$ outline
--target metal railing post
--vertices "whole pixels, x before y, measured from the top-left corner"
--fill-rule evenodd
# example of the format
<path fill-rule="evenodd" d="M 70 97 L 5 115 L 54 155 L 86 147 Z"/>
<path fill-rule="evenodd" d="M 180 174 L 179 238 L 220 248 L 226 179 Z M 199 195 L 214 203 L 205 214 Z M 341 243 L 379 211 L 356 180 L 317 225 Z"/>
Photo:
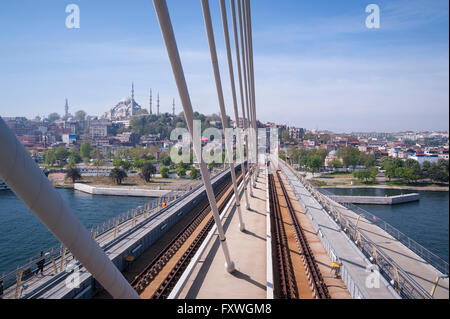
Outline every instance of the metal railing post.
<path fill-rule="evenodd" d="M 55 274 L 57 274 L 58 273 L 56 263 L 53 255 L 51 255 L 51 259 L 53 267 L 54 273 Z"/>
<path fill-rule="evenodd" d="M 22 285 L 22 281 L 23 269 L 19 270 L 17 274 L 16 285 L 14 298 L 17 299 L 21 298 L 20 297 Z"/>

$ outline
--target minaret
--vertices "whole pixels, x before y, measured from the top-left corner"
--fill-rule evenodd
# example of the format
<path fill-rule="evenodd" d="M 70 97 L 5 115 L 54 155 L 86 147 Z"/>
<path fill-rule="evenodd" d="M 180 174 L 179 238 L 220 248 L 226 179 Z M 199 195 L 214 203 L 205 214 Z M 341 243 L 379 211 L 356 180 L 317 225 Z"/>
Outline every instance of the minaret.
<path fill-rule="evenodd" d="M 159 93 L 158 91 L 157 100 L 157 115 L 160 115 L 160 104 Z"/>
<path fill-rule="evenodd" d="M 65 102 L 65 108 L 64 106 L 65 112 L 65 116 L 67 119 L 68 115 L 69 106 L 68 104 L 68 100 L 66 97 Z"/>
<path fill-rule="evenodd" d="M 175 99 L 173 99 L 173 116 L 175 116 Z"/>
<path fill-rule="evenodd" d="M 129 114 L 132 116 L 136 115 L 134 113 L 134 82 L 132 82 L 131 99 L 129 107 L 130 107 L 129 110 Z"/>
<path fill-rule="evenodd" d="M 150 113 L 148 114 L 152 115 L 152 89 L 150 89 L 150 102 L 149 107 L 150 105 L 149 111 Z"/>

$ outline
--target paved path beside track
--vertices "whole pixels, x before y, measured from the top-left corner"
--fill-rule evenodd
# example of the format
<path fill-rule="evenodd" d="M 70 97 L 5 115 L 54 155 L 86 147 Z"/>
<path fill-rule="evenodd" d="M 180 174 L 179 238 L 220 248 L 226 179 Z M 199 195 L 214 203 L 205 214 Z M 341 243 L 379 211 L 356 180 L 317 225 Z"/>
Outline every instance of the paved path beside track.
<path fill-rule="evenodd" d="M 300 196 L 299 200 L 303 207 L 303 209 L 308 208 L 315 221 L 318 225 L 321 231 L 332 245 L 333 248 L 341 262 L 346 269 L 359 290 L 365 298 L 384 299 L 391 299 L 396 297 L 392 290 L 382 283 L 377 287 L 370 288 L 366 287 L 366 281 L 371 272 L 366 269 L 371 265 L 367 260 L 351 241 L 347 238 L 345 234 L 341 232 L 340 228 L 329 216 L 320 205 L 292 172 L 280 163 L 280 167 L 292 186 Z"/>
<path fill-rule="evenodd" d="M 238 214 L 236 210 L 229 210 L 223 220 L 224 228 L 231 257 L 235 264 L 237 270 L 231 274 L 226 272 L 224 256 L 221 249 L 217 231 L 194 268 L 178 298 L 199 299 L 266 299 L 266 220 L 265 216 L 266 206 L 266 187 L 264 173 L 261 172 L 253 198 L 249 196 L 251 210 L 246 210 L 244 196 L 241 197 L 241 204 L 243 218 L 246 228 L 245 232 L 240 232 Z"/>

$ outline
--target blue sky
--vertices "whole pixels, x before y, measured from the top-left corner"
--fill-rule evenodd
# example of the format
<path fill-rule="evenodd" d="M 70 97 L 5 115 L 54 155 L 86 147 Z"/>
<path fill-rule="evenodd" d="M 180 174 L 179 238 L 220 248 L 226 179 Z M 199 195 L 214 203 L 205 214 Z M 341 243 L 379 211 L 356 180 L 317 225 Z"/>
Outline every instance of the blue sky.
<path fill-rule="evenodd" d="M 258 118 L 263 121 L 274 121 L 307 128 L 329 129 L 338 132 L 363 131 L 448 130 L 449 102 L 449 5 L 447 0 L 343 0 L 339 1 L 305 0 L 253 0 L 252 5 Z M 92 115 L 100 115 L 130 93 L 131 81 L 135 83 L 136 101 L 148 108 L 149 90 L 160 93 L 162 111 L 170 112 L 172 97 L 176 98 L 178 112 L 181 106 L 151 0 L 110 1 L 102 0 L 41 0 L 3 0 L 0 5 L 0 85 L 1 91 L 0 116 L 32 116 L 63 112 L 64 98 L 68 98 L 72 114 L 81 108 Z M 201 8 L 200 0 L 167 0 L 195 110 L 208 114 L 219 111 Z M 218 0 L 210 0 L 228 113 L 232 115 L 231 96 Z M 366 6 L 371 3 L 379 4 L 381 12 L 381 29 L 365 28 Z M 65 7 L 71 3 L 78 4 L 81 12 L 81 29 L 67 29 Z"/>

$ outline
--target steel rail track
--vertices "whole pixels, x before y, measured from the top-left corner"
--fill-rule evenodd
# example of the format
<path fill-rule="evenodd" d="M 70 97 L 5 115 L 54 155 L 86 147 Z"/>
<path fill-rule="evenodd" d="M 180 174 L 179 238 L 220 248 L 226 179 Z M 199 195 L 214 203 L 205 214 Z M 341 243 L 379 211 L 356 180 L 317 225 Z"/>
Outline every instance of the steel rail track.
<path fill-rule="evenodd" d="M 132 284 L 138 293 L 142 293 L 158 275 L 162 269 L 195 231 L 203 221 L 211 212 L 208 200 L 205 197 L 190 213 L 197 216 L 181 231 L 173 239 L 149 264 L 144 271 L 136 277 Z M 200 232 L 191 244 L 186 250 L 167 276 L 155 291 L 152 296 L 153 299 L 166 298 L 169 294 L 184 270 L 198 249 L 214 223 L 214 220 L 211 216 L 207 223 Z M 219 211 L 223 210 L 229 200 L 233 194 L 231 176 L 227 181 L 220 184 L 215 192 L 218 202 L 226 193 L 226 197 L 219 207 Z M 238 173 L 239 177 L 238 181 L 243 179 Z M 238 170 L 239 174 L 241 170 L 239 166 Z"/>
<path fill-rule="evenodd" d="M 170 273 L 158 288 L 153 295 L 151 299 L 163 299 L 167 298 L 170 293 L 178 280 L 201 245 L 214 225 L 214 219 L 211 215 L 206 225 L 202 228 L 200 232 L 191 244 L 186 250 L 175 266 L 172 269 Z M 218 208 L 221 213 L 231 198 L 233 197 L 234 192 L 231 184 L 227 190 L 225 199 L 221 202 Z M 238 184 L 242 178 L 238 178 L 237 182 Z M 210 209 L 207 213 L 210 214 Z"/>
<path fill-rule="evenodd" d="M 292 224 L 295 234 L 296 241 L 301 254 L 314 296 L 319 299 L 330 299 L 330 295 L 314 257 L 314 256 L 296 216 L 295 211 L 293 207 L 285 186 L 281 178 L 279 171 L 277 171 L 277 176 L 284 196 L 286 200 L 287 205 Z"/>
<path fill-rule="evenodd" d="M 278 271 L 274 273 L 278 276 L 277 280 L 281 286 L 275 288 L 275 293 L 278 299 L 298 299 L 298 291 L 293 272 L 293 266 L 289 254 L 288 242 L 282 219 L 278 197 L 276 190 L 274 178 L 272 174 L 269 175 L 270 202 L 272 233 L 274 236 L 272 242 L 273 250 L 276 254 L 277 265 Z"/>

